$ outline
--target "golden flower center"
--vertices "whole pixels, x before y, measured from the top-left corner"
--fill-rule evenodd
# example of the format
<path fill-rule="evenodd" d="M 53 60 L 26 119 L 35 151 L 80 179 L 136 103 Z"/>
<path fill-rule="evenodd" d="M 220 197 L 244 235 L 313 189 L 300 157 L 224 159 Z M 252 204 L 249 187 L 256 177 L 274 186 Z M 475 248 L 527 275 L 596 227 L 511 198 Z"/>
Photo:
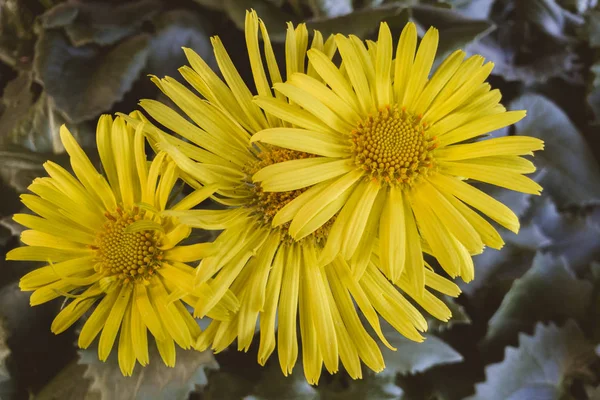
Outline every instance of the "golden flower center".
<path fill-rule="evenodd" d="M 96 270 L 108 276 L 115 276 L 127 282 L 137 279 L 146 280 L 150 278 L 160 266 L 163 255 L 160 249 L 162 237 L 161 232 L 145 230 L 132 232 L 127 231 L 127 227 L 143 218 L 145 211 L 135 207 L 125 211 L 119 208 L 113 213 L 106 213 L 107 222 L 97 236 L 94 248 L 97 250 L 97 259 Z"/>
<path fill-rule="evenodd" d="M 253 197 L 251 205 L 257 215 L 265 225 L 270 226 L 275 215 L 290 202 L 306 191 L 309 187 L 304 188 L 291 191 L 279 192 L 265 192 L 259 183 L 251 182 L 252 187 Z M 269 146 L 269 150 L 261 152 L 258 156 L 259 160 L 246 168 L 246 172 L 250 178 L 261 169 L 270 165 L 286 161 L 316 157 L 309 153 L 286 149 L 273 146 Z M 325 240 L 335 217 L 328 222 L 316 230 L 312 235 L 319 243 Z M 286 233 L 290 223 L 286 223 L 282 227 Z"/>
<path fill-rule="evenodd" d="M 392 184 L 411 185 L 427 173 L 433 166 L 432 150 L 436 147 L 435 138 L 428 139 L 425 133 L 425 124 L 420 119 L 395 106 L 388 106 L 381 109 L 375 114 L 360 122 L 356 129 L 352 131 L 352 142 L 353 158 L 356 165 L 366 171 L 373 177 Z"/>

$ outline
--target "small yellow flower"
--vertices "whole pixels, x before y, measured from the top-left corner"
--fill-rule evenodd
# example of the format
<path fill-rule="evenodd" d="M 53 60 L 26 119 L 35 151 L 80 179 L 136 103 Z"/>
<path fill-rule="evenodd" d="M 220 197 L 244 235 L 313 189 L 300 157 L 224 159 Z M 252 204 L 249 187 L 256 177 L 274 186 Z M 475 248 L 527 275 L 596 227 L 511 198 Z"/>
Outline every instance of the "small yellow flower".
<path fill-rule="evenodd" d="M 388 25 L 382 22 L 377 42 L 364 42 L 354 36 L 335 35 L 335 40 L 342 62 L 340 68 L 331 61 L 331 55 L 316 49 L 308 50 L 308 58 L 315 74 L 292 74 L 285 83 L 274 83 L 278 98 L 285 98 L 290 101 L 274 101 L 268 96 L 259 96 L 256 102 L 264 111 L 284 120 L 288 125 L 264 129 L 253 136 L 252 141 L 308 153 L 309 157 L 268 165 L 253 176 L 264 193 L 307 190 L 273 217 L 274 226 L 289 223 L 289 234 L 297 241 L 307 236 L 336 216 L 319 263 L 323 266 L 340 254 L 352 263 L 364 263 L 372 248 L 378 256 L 377 264 L 389 279 L 398 283 L 406 274 L 414 289 L 421 293 L 426 277 L 422 252 L 434 255 L 448 275 L 469 281 L 475 277 L 471 255 L 481 253 L 485 245 L 499 250 L 504 243 L 493 226 L 474 210 L 479 211 L 515 233 L 519 230 L 519 220 L 509 208 L 466 182 L 471 179 L 526 193 L 539 194 L 542 187 L 524 175 L 535 171 L 534 164 L 521 156 L 543 148 L 543 142 L 537 138 L 512 136 L 473 142 L 475 138 L 517 122 L 525 116 L 525 111 L 508 111 L 500 104 L 501 94 L 485 82 L 494 65 L 477 55 L 465 59 L 465 52 L 457 50 L 444 60 L 430 77 L 438 41 L 438 32 L 434 27 L 427 30 L 417 51 L 417 32 L 414 24 L 408 23 L 400 36 L 394 60 L 392 37 Z"/>
<path fill-rule="evenodd" d="M 202 260 L 196 271 L 197 301 L 195 315 L 201 317 L 230 289 L 240 301 L 240 310 L 231 320 L 214 321 L 200 336 L 196 345 L 199 351 L 211 346 L 217 352 L 225 349 L 237 338 L 238 350 L 248 350 L 252 342 L 258 319 L 260 323 L 259 363 L 264 364 L 277 346 L 280 365 L 285 375 L 291 372 L 299 356 L 297 329 L 299 323 L 303 365 L 306 378 L 311 383 L 317 383 L 324 365 L 331 374 L 339 370 L 339 360 L 353 378 L 361 378 L 361 361 L 376 372 L 384 369 L 384 361 L 379 347 L 364 327 L 359 311 L 382 342 L 391 348 L 381 331 L 379 318 L 383 317 L 402 334 L 415 341 L 422 341 L 427 324 L 421 313 L 405 296 L 412 297 L 425 311 L 446 322 L 452 314 L 446 305 L 427 290 L 418 296 L 406 278 L 398 281 L 401 292 L 389 282 L 376 266 L 377 258 L 369 252 L 363 254 L 366 261 L 359 269 L 337 256 L 321 267 L 318 262 L 331 226 L 327 210 L 315 218 L 319 226 L 297 242 L 288 235 L 286 223 L 273 226 L 274 215 L 291 212 L 290 205 L 306 197 L 304 189 L 267 193 L 261 184 L 253 183 L 251 177 L 264 167 L 288 160 L 310 161 L 317 159 L 310 154 L 269 145 L 249 142 L 251 135 L 265 128 L 293 128 L 276 114 L 262 111 L 253 101 L 253 95 L 243 82 L 218 38 L 213 38 L 215 57 L 226 82 L 221 81 L 202 59 L 190 50 L 185 50 L 191 67 L 180 68 L 183 78 L 207 100 L 202 99 L 172 78 L 154 79 L 160 88 L 189 118 L 191 122 L 164 104 L 150 100 L 141 101 L 141 106 L 155 121 L 190 141 L 186 142 L 168 134 L 146 121 L 145 130 L 152 145 L 166 151 L 177 163 L 183 179 L 193 186 L 218 184 L 219 189 L 212 198 L 228 208 L 221 210 L 170 211 L 166 213 L 191 226 L 206 229 L 223 230 L 215 241 L 218 253 Z M 246 42 L 256 87 L 267 103 L 276 103 L 282 95 L 271 91 L 272 84 L 283 82 L 265 26 L 252 11 L 246 18 Z M 305 67 L 308 33 L 304 23 L 294 27 L 288 24 L 286 45 L 286 76 L 301 72 L 318 79 L 313 65 Z M 428 269 L 423 274 L 426 288 L 453 296 L 460 292 L 455 284 Z M 329 58 L 335 54 L 335 43 L 332 37 L 326 40 L 316 31 L 310 47 Z M 261 30 L 269 80 L 263 64 L 258 35 Z M 294 113 L 313 118 L 310 114 L 293 108 Z M 132 125 L 143 123 L 130 119 Z"/>
<path fill-rule="evenodd" d="M 100 333 L 98 356 L 103 362 L 109 355 L 119 331 L 118 358 L 123 375 L 131 375 L 137 360 L 142 366 L 148 363 L 147 330 L 154 337 L 164 362 L 171 367 L 175 362 L 175 343 L 184 348 L 190 348 L 200 334 L 200 328 L 179 298 L 196 305 L 197 298 L 184 295 L 184 290 L 190 290 L 194 275 L 193 268 L 185 264 L 211 254 L 213 250 L 210 242 L 179 247 L 179 242 L 188 237 L 191 229 L 171 217 L 162 216 L 172 189 L 178 178 L 178 168 L 161 153 L 151 163 L 147 162 L 142 131 L 133 132 L 123 119 L 103 115 L 98 122 L 97 145 L 102 165 L 108 180 L 98 173 L 86 155 L 65 126 L 60 129 L 61 140 L 68 153 L 75 176 L 53 162 L 43 164 L 50 177 L 35 179 L 28 189 L 33 193 L 21 195 L 22 202 L 37 215 L 15 214 L 14 220 L 30 229 L 22 232 L 21 239 L 28 246 L 17 248 L 6 254 L 9 260 L 43 261 L 49 264 L 25 275 L 20 282 L 21 290 L 32 291 L 31 305 L 41 304 L 61 296 L 74 299 L 56 316 L 51 328 L 55 334 L 65 331 L 95 305 L 80 334 L 78 343 L 81 348 L 87 348 Z M 238 309 L 237 299 L 228 292 L 221 304 L 209 313 L 213 318 L 226 319 Z M 185 197 L 170 209 L 188 210 L 212 194 L 211 188 L 202 188 Z"/>

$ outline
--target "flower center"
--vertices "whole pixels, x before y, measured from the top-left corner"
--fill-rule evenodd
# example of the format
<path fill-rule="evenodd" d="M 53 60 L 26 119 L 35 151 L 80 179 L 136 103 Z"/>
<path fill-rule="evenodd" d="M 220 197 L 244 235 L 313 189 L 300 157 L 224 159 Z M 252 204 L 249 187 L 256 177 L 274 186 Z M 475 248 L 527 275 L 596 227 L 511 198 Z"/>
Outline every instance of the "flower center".
<path fill-rule="evenodd" d="M 412 186 L 421 177 L 426 175 L 433 166 L 432 150 L 436 147 L 435 138 L 428 139 L 425 134 L 425 124 L 420 118 L 407 113 L 404 109 L 399 110 L 397 106 L 388 106 L 381 109 L 375 114 L 360 122 L 355 130 L 351 132 L 353 158 L 356 165 L 369 173 L 373 177 L 391 184 Z"/>
<path fill-rule="evenodd" d="M 270 165 L 286 161 L 309 158 L 315 156 L 308 153 L 276 147 L 277 146 L 269 146 L 269 149 L 258 154 L 259 160 L 246 168 L 246 172 L 250 178 L 253 194 L 253 198 L 250 205 L 263 224 L 270 226 L 273 219 L 278 212 L 290 202 L 310 188 L 308 187 L 291 191 L 281 192 L 265 192 L 259 183 L 251 182 L 251 176 L 263 168 Z M 324 242 L 335 217 L 315 231 L 312 235 L 319 243 Z M 281 226 L 286 233 L 289 227 L 288 222 Z M 288 234 L 287 238 L 292 241 Z"/>
<path fill-rule="evenodd" d="M 129 232 L 125 229 L 133 223 L 142 219 L 146 211 L 134 207 L 129 210 L 123 210 L 119 208 L 114 212 L 105 214 L 107 220 L 102 231 L 97 234 L 95 247 L 97 251 L 97 259 L 96 270 L 107 275 L 116 276 L 120 279 L 129 282 L 133 280 L 148 280 L 160 266 L 163 255 L 160 249 L 162 233 L 148 230 Z"/>

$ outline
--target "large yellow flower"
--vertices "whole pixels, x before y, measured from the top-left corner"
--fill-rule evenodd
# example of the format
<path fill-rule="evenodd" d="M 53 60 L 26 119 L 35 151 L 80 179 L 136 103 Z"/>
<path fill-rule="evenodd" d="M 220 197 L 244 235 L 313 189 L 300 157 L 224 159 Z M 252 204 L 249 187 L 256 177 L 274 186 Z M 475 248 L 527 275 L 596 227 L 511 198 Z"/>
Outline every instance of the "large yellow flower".
<path fill-rule="evenodd" d="M 438 32 L 434 27 L 427 30 L 417 51 L 417 32 L 414 24 L 408 23 L 400 36 L 394 60 L 392 37 L 387 24 L 382 22 L 377 42 L 364 42 L 353 36 L 336 35 L 335 40 L 342 62 L 339 68 L 331 60 L 331 56 L 317 49 L 307 51 L 314 74 L 292 74 L 286 83 L 275 83 L 277 96 L 289 99 L 276 101 L 263 94 L 256 102 L 266 112 L 282 119 L 289 125 L 264 129 L 253 136 L 251 140 L 306 153 L 306 158 L 268 165 L 253 176 L 265 193 L 306 190 L 302 195 L 277 212 L 273 220 L 275 227 L 290 222 L 289 233 L 296 241 L 307 236 L 335 217 L 319 264 L 328 264 L 340 253 L 346 260 L 364 263 L 372 248 L 378 254 L 380 269 L 394 282 L 399 282 L 405 273 L 416 291 L 421 291 L 426 278 L 423 266 L 423 252 L 432 254 L 451 277 L 459 276 L 466 281 L 473 279 L 474 273 L 471 254 L 481 253 L 485 245 L 498 249 L 504 244 L 494 227 L 474 210 L 479 211 L 515 233 L 519 228 L 519 220 L 509 208 L 465 182 L 470 179 L 538 195 L 542 187 L 522 174 L 535 172 L 534 164 L 521 156 L 543 148 L 543 142 L 537 138 L 509 136 L 474 142 L 475 138 L 517 122 L 525 116 L 525 111 L 508 111 L 500 104 L 501 94 L 485 82 L 494 65 L 477 55 L 465 59 L 465 52 L 458 50 L 451 54 L 430 77 L 438 41 Z"/>
<path fill-rule="evenodd" d="M 398 279 L 398 284 L 403 293 L 390 283 L 376 266 L 376 256 L 366 253 L 366 262 L 359 269 L 338 256 L 322 267 L 317 263 L 330 229 L 328 210 L 319 226 L 299 242 L 289 236 L 286 225 L 273 226 L 273 217 L 294 200 L 303 198 L 307 192 L 302 189 L 269 193 L 264 192 L 262 185 L 253 183 L 251 177 L 265 166 L 288 160 L 313 160 L 310 154 L 267 145 L 249 143 L 251 135 L 265 128 L 294 127 L 271 113 L 262 111 L 253 101 L 253 95 L 243 82 L 218 38 L 213 38 L 215 56 L 225 81 L 221 81 L 200 57 L 190 50 L 185 50 L 192 68 L 182 67 L 180 71 L 187 82 L 207 100 L 202 99 L 172 78 L 154 79 L 161 89 L 194 123 L 189 121 L 167 106 L 152 100 L 143 100 L 140 105 L 153 119 L 193 143 L 178 139 L 147 123 L 145 130 L 152 144 L 168 152 L 182 171 L 182 178 L 192 185 L 220 185 L 213 199 L 228 207 L 223 210 L 192 210 L 167 213 L 192 226 L 223 231 L 215 241 L 218 253 L 204 259 L 197 268 L 195 295 L 199 296 L 194 315 L 202 317 L 230 288 L 240 300 L 240 311 L 229 321 L 213 321 L 200 336 L 196 346 L 200 351 L 210 346 L 216 351 L 224 351 L 237 337 L 239 350 L 247 350 L 252 342 L 258 318 L 260 323 L 259 363 L 264 364 L 277 345 L 280 365 L 285 375 L 291 373 L 299 354 L 297 326 L 299 320 L 304 370 L 309 383 L 318 383 L 323 364 L 332 373 L 338 371 L 340 360 L 352 378 L 361 378 L 361 361 L 376 372 L 384 369 L 384 361 L 378 345 L 365 328 L 357 310 L 361 312 L 383 343 L 391 347 L 383 336 L 379 322 L 381 316 L 408 338 L 417 341 L 424 340 L 419 332 L 426 330 L 427 324 L 421 313 L 404 295 L 411 297 L 427 311 L 441 320 L 449 320 L 451 313 L 446 305 L 427 290 L 417 295 L 407 279 Z M 264 25 L 253 11 L 246 16 L 246 41 L 256 88 L 268 103 L 276 103 L 282 95 L 271 91 L 272 85 L 283 81 Z M 305 73 L 318 83 L 319 79 L 312 64 L 305 67 L 309 33 L 302 23 L 295 28 L 289 23 L 286 44 L 286 75 L 291 76 L 296 72 Z M 455 284 L 427 269 L 424 274 L 424 283 L 428 288 L 453 296 L 460 293 Z M 316 31 L 310 47 L 328 59 L 335 54 L 335 43 L 332 37 L 325 41 Z M 261 29 L 269 78 L 264 68 L 257 34 Z M 294 111 L 294 115 L 312 117 L 307 111 Z"/>
<path fill-rule="evenodd" d="M 101 360 L 107 360 L 119 331 L 118 360 L 123 374 L 131 375 L 137 360 L 142 366 L 148 363 L 147 329 L 154 338 L 164 362 L 171 367 L 175 362 L 175 343 L 184 348 L 190 348 L 200 334 L 200 328 L 179 298 L 196 305 L 198 299 L 183 292 L 190 292 L 195 270 L 184 262 L 197 260 L 212 253 L 212 245 L 204 243 L 182 246 L 177 245 L 190 234 L 190 228 L 171 217 L 162 216 L 173 188 L 178 179 L 176 165 L 161 153 L 149 164 L 146 158 L 142 131 L 133 132 L 120 117 L 114 120 L 109 116 L 101 116 L 97 131 L 97 146 L 108 181 L 97 171 L 65 126 L 60 129 L 61 140 L 68 153 L 75 176 L 53 162 L 46 162 L 44 166 L 50 177 L 38 178 L 27 188 L 34 194 L 22 194 L 22 202 L 37 215 L 16 214 L 13 220 L 31 229 L 22 232 L 21 239 L 28 246 L 17 248 L 7 254 L 7 259 L 41 261 L 49 264 L 25 275 L 20 282 L 21 290 L 32 291 L 31 305 L 37 305 L 61 296 L 74 299 L 55 318 L 50 329 L 57 334 L 63 332 L 96 305 L 81 330 L 78 345 L 86 349 L 100 333 L 98 355 Z M 214 318 L 227 319 L 240 305 L 230 292 L 223 297 L 223 302 L 208 314 Z M 185 197 L 170 209 L 188 210 L 212 194 L 212 188 L 202 188 Z"/>

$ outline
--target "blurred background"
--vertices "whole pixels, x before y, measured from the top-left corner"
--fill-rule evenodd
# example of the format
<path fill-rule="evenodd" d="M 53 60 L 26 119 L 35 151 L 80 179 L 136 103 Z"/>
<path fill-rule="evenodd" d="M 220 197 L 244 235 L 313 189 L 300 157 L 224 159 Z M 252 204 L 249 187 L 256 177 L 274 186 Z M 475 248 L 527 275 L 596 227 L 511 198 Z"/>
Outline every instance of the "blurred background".
<path fill-rule="evenodd" d="M 597 0 L 145 0 L 121 1 L 0 0 L 0 399 L 374 399 L 433 400 L 478 399 L 493 400 L 600 399 L 600 119 L 600 7 Z M 342 371 L 333 377 L 324 372 L 318 388 L 307 385 L 299 367 L 290 378 L 282 377 L 275 354 L 264 369 L 256 363 L 256 345 L 246 354 L 233 348 L 218 354 L 178 351 L 176 368 L 165 368 L 155 353 L 146 369 L 137 366 L 133 378 L 121 377 L 114 351 L 107 364 L 97 361 L 96 349 L 76 350 L 76 327 L 57 337 L 50 332 L 50 323 L 63 303 L 57 301 L 29 308 L 29 294 L 18 291 L 17 279 L 37 265 L 4 261 L 5 252 L 18 245 L 21 228 L 10 219 L 13 213 L 23 211 L 19 198 L 34 177 L 43 175 L 42 162 L 51 159 L 68 168 L 57 130 L 65 122 L 92 158 L 96 160 L 94 130 L 99 114 L 134 111 L 139 98 L 163 98 L 147 75 L 179 77 L 177 69 L 186 63 L 181 47 L 190 47 L 215 66 L 209 37 L 219 34 L 247 84 L 252 88 L 243 32 L 245 9 L 254 8 L 267 25 L 278 55 L 282 56 L 286 21 L 303 22 L 325 34 L 339 32 L 371 39 L 380 21 L 387 21 L 397 36 L 407 20 L 414 20 L 422 33 L 432 24 L 440 30 L 438 61 L 458 47 L 482 55 L 496 64 L 489 83 L 503 92 L 503 104 L 509 109 L 526 109 L 529 115 L 515 126 L 492 133 L 496 136 L 519 134 L 538 137 L 546 141 L 546 150 L 534 157 L 539 170 L 534 177 L 545 188 L 541 197 L 495 189 L 492 194 L 510 206 L 523 220 L 519 236 L 503 231 L 506 247 L 475 256 L 476 276 L 457 300 L 445 299 L 455 315 L 447 325 L 431 320 L 426 342 L 418 345 L 400 337 L 391 327 L 384 327 L 398 352 L 384 351 L 387 369 L 378 375 L 364 371 L 364 380 L 352 381 Z"/>

